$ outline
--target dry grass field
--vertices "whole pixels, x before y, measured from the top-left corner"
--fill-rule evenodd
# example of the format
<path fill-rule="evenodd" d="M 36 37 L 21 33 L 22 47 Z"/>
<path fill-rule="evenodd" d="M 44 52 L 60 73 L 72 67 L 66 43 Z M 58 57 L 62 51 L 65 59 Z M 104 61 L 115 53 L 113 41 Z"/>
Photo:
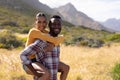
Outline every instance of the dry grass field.
<path fill-rule="evenodd" d="M 67 47 L 63 45 L 61 47 L 61 60 L 69 65 L 70 65 L 70 71 L 67 80 L 112 80 L 110 72 L 112 67 L 113 67 L 115 63 L 120 62 L 120 46 L 116 45 L 116 46 L 107 47 L 97 48 L 91 48 L 81 47 L 73 46 L 75 47 L 67 46 Z M 4 49 L 0 49 L 0 80 L 32 80 L 32 76 L 26 74 L 23 70 L 20 62 L 19 55 L 20 49 L 8 50 Z"/>

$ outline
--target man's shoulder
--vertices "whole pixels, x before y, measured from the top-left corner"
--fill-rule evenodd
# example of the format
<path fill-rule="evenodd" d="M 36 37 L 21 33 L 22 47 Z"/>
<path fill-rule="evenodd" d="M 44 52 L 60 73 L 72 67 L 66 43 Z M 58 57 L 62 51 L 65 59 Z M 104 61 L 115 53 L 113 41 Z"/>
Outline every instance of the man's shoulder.
<path fill-rule="evenodd" d="M 36 38 L 35 43 L 46 43 L 46 41 L 39 39 L 37 39 Z"/>
<path fill-rule="evenodd" d="M 36 46 L 37 47 L 45 47 L 47 44 L 45 41 L 39 39 L 35 40 L 35 41 L 32 45 Z"/>

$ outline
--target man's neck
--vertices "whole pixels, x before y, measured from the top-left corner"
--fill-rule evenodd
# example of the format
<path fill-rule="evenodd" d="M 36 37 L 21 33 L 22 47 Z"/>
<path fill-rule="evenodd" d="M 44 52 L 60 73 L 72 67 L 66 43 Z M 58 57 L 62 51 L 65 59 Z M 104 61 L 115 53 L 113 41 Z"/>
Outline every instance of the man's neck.
<path fill-rule="evenodd" d="M 54 37 L 55 37 L 59 36 L 51 32 L 49 32 L 50 35 Z"/>

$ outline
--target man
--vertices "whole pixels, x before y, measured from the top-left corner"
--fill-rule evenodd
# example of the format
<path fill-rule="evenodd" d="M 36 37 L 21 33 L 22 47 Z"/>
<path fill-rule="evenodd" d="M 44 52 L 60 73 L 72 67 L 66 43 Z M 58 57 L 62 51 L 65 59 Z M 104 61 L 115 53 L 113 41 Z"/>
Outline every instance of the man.
<path fill-rule="evenodd" d="M 33 71 L 33 74 L 38 75 L 36 76 L 41 77 L 41 75 L 44 76 L 44 75 L 48 76 L 46 79 L 47 80 L 47 78 L 49 79 L 49 74 L 45 71 L 48 71 L 42 68 L 44 67 L 40 67 L 43 65 L 35 65 L 31 64 L 30 60 L 27 57 L 27 55 L 32 54 L 36 54 L 37 56 L 37 61 L 39 62 L 43 62 L 41 63 L 45 65 L 50 72 L 51 78 L 50 76 L 50 80 L 57 80 L 57 71 L 61 72 L 60 79 L 61 80 L 66 80 L 68 72 L 69 72 L 69 66 L 59 61 L 59 46 L 54 47 L 52 50 L 52 51 L 45 52 L 44 49 L 47 45 L 45 41 L 40 40 L 36 40 L 34 43 L 24 49 L 21 53 L 21 59 L 26 66 L 32 71 Z M 58 16 L 56 15 L 52 17 L 49 23 L 50 32 L 49 33 L 50 36 L 57 37 L 58 35 L 61 31 L 61 18 Z M 42 56 L 42 60 L 41 58 L 41 54 L 43 54 L 44 52 L 45 56 Z M 33 68 L 36 68 L 36 70 L 35 72 Z M 47 73 L 48 75 L 46 75 Z M 45 80 L 44 78 L 43 80 Z"/>
<path fill-rule="evenodd" d="M 57 37 L 60 32 L 61 32 L 61 28 L 62 28 L 61 24 L 62 20 L 61 22 L 61 17 L 58 16 L 58 15 L 54 15 L 56 16 L 53 16 L 50 20 L 48 25 L 50 30 L 49 34 L 54 37 Z M 61 72 L 60 79 L 61 80 L 66 80 L 69 70 L 69 66 L 60 61 L 58 67 L 58 72 Z"/>

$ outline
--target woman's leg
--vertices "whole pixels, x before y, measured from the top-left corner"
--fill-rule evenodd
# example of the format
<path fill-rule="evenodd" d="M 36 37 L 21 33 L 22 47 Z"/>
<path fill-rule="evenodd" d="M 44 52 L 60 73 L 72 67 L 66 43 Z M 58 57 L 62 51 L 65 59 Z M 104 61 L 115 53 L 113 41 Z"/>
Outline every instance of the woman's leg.
<path fill-rule="evenodd" d="M 58 72 L 61 72 L 60 76 L 60 80 L 66 80 L 70 67 L 64 63 L 63 62 L 59 62 L 58 68 Z"/>
<path fill-rule="evenodd" d="M 43 66 L 44 65 L 38 62 L 34 62 L 33 64 L 32 62 L 32 65 L 37 72 L 39 73 L 43 73 L 43 75 L 41 77 L 42 80 L 49 80 L 50 78 L 50 74 L 48 69 Z"/>
<path fill-rule="evenodd" d="M 25 65 L 23 65 L 23 68 L 26 73 L 30 75 L 33 75 L 32 71 Z"/>

